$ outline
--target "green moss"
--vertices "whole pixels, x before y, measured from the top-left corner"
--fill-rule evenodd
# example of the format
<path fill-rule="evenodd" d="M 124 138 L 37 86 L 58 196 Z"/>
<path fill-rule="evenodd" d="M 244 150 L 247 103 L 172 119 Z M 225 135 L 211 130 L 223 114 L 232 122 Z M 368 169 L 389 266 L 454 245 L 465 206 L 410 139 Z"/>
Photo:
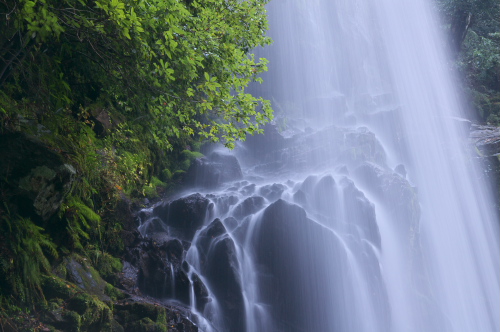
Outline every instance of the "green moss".
<path fill-rule="evenodd" d="M 166 168 L 161 171 L 161 178 L 163 181 L 167 181 L 171 180 L 173 175 L 171 171 L 170 170 Z"/>
<path fill-rule="evenodd" d="M 150 185 L 155 186 L 155 187 L 158 186 L 165 186 L 166 184 L 158 178 L 154 176 L 152 176 L 150 183 Z"/>
<path fill-rule="evenodd" d="M 107 278 L 111 277 L 114 274 L 122 271 L 123 265 L 120 259 L 112 256 L 105 252 L 95 251 L 90 255 L 94 256 L 93 260 L 97 269 L 100 273 L 102 277 Z"/>
<path fill-rule="evenodd" d="M 128 295 L 123 292 L 115 287 L 108 283 L 107 285 L 106 283 L 105 294 L 107 295 L 113 300 L 120 300 L 124 299 L 128 297 Z"/>
<path fill-rule="evenodd" d="M 65 321 L 66 321 L 68 326 L 67 327 L 68 332 L 80 332 L 81 326 L 81 316 L 77 313 L 76 312 L 68 310 L 64 312 L 63 317 Z"/>
<path fill-rule="evenodd" d="M 181 169 L 184 170 L 188 170 L 192 162 L 196 159 L 204 157 L 204 155 L 199 152 L 187 150 L 183 150 L 181 154 L 184 159 L 184 160 L 181 164 Z"/>
<path fill-rule="evenodd" d="M 56 250 L 56 246 L 42 228 L 36 225 L 31 219 L 8 215 L 0 216 L 0 232 L 3 234 L 9 234 L 9 239 L 3 245 L 3 251 L 0 257 L 0 289 L 1 293 L 7 293 L 22 301 L 31 302 L 39 298 L 43 298 L 40 290 L 40 286 L 42 282 L 42 274 L 50 271 L 50 265 L 49 258 L 57 258 L 58 254 Z"/>
<path fill-rule="evenodd" d="M 129 329 L 134 331 L 137 332 L 167 332 L 168 330 L 167 326 L 164 324 L 160 324 L 156 323 L 149 318 L 146 317 L 129 325 Z"/>

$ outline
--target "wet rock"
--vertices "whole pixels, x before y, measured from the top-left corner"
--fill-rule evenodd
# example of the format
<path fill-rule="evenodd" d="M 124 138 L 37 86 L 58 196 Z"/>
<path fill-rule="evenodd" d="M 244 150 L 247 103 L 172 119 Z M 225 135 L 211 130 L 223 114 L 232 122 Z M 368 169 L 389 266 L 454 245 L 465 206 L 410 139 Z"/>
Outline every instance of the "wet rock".
<path fill-rule="evenodd" d="M 307 206 L 307 197 L 305 193 L 301 190 L 299 189 L 298 191 L 294 193 L 293 197 L 294 201 L 295 202 L 305 207 Z"/>
<path fill-rule="evenodd" d="M 169 202 L 165 202 L 155 207 L 153 211 L 165 224 L 174 230 L 171 230 L 173 235 L 177 235 L 187 240 L 191 240 L 196 231 L 203 225 L 209 209 L 210 201 L 200 194 L 194 194 Z"/>
<path fill-rule="evenodd" d="M 343 166 L 340 166 L 336 168 L 336 172 L 343 175 L 349 175 L 349 171 L 347 167 L 345 165 L 341 165 Z"/>
<path fill-rule="evenodd" d="M 318 224 L 308 219 L 304 210 L 298 206 L 287 203 L 280 199 L 270 205 L 264 210 L 254 245 L 257 263 L 261 268 L 260 272 L 259 285 L 264 303 L 269 303 L 275 322 L 274 330 L 293 331 L 323 331 L 325 326 L 335 326 L 330 322 L 347 313 L 342 310 L 349 310 L 339 303 L 326 308 L 317 299 L 323 298 L 342 299 L 342 283 L 336 270 L 341 268 L 346 259 L 344 250 L 335 235 Z M 307 292 L 303 292 L 303 285 L 309 285 Z M 330 312 L 326 317 L 322 312 Z"/>
<path fill-rule="evenodd" d="M 161 331 L 182 332 L 197 332 L 198 328 L 191 322 L 185 318 L 185 312 L 181 311 L 183 309 L 160 305 L 157 303 L 148 303 L 143 300 L 137 299 L 131 299 L 129 300 L 119 301 L 114 305 L 116 321 L 121 326 L 123 326 L 125 332 L 156 332 Z"/>
<path fill-rule="evenodd" d="M 196 243 L 200 255 L 204 257 L 208 254 L 211 245 L 216 238 L 224 234 L 226 234 L 226 230 L 220 219 L 217 218 L 209 224 L 206 228 L 202 230 L 198 236 L 198 239 Z M 204 260 L 206 259 L 201 259 Z"/>
<path fill-rule="evenodd" d="M 331 175 L 326 175 L 320 178 L 317 176 L 309 176 L 297 187 L 301 188 L 297 190 L 294 195 L 294 201 L 305 207 L 309 205 L 319 212 L 327 216 L 331 216 L 333 213 L 334 204 L 337 199 L 336 186 L 335 181 Z"/>
<path fill-rule="evenodd" d="M 69 281 L 73 283 L 90 294 L 97 296 L 100 300 L 105 301 L 110 301 L 109 296 L 105 294 L 105 291 L 107 283 L 103 280 L 97 271 L 91 266 L 85 263 L 85 259 L 82 258 L 78 259 L 75 257 L 67 257 L 64 262 L 67 273 L 67 277 Z"/>
<path fill-rule="evenodd" d="M 313 175 L 310 175 L 304 180 L 300 186 L 300 188 L 303 192 L 308 193 L 314 192 L 313 191 L 315 186 L 318 180 L 318 177 Z"/>
<path fill-rule="evenodd" d="M 335 181 L 331 175 L 326 175 L 319 180 L 316 184 L 314 190 L 313 197 L 312 201 L 314 205 L 319 211 L 326 212 L 331 212 L 332 207 L 337 195 L 336 190 L 336 186 Z"/>
<path fill-rule="evenodd" d="M 472 125 L 469 137 L 470 137 L 470 140 L 480 152 L 481 156 L 491 156 L 500 154 L 500 127 L 490 126 L 486 126 Z"/>
<path fill-rule="evenodd" d="M 383 164 L 385 163 L 385 152 L 382 146 L 374 134 L 364 127 L 360 127 L 356 129 L 342 128 L 334 126 L 330 126 L 310 134 L 299 135 L 293 138 L 289 145 L 293 147 L 289 149 L 290 157 L 289 166 L 300 169 L 306 167 L 320 168 L 334 164 L 344 164 L 350 167 L 354 167 L 365 161 L 371 161 Z"/>
<path fill-rule="evenodd" d="M 220 196 L 212 198 L 212 201 L 216 204 L 218 213 L 222 215 L 228 212 L 230 207 L 238 203 L 239 200 L 237 196 L 232 195 L 228 196 Z"/>
<path fill-rule="evenodd" d="M 361 191 L 357 189 L 352 181 L 344 177 L 341 184 L 343 189 L 345 217 L 348 224 L 356 225 L 362 234 L 359 234 L 359 238 L 367 239 L 374 245 L 380 248 L 381 244 L 381 239 L 379 230 L 376 219 L 375 208 L 373 204 L 369 201 Z"/>
<path fill-rule="evenodd" d="M 396 173 L 400 175 L 404 178 L 406 178 L 406 169 L 404 165 L 402 164 L 400 164 L 396 166 L 394 170 Z"/>
<path fill-rule="evenodd" d="M 224 325 L 227 331 L 245 331 L 245 309 L 240 277 L 239 275 L 238 264 L 234 242 L 226 234 L 217 239 L 208 252 L 206 262 L 203 266 L 204 274 L 213 293 L 217 299 L 222 311 L 224 319 Z"/>
<path fill-rule="evenodd" d="M 252 158 L 257 159 L 261 158 L 263 154 L 282 149 L 285 145 L 285 138 L 281 134 L 277 126 L 273 124 L 266 124 L 264 127 L 264 135 L 247 135 L 246 142 L 245 140 L 244 145 L 247 150 Z"/>
<path fill-rule="evenodd" d="M 254 193 L 256 188 L 256 185 L 254 184 L 250 184 L 245 186 L 240 190 L 240 193 L 245 196 L 248 196 Z"/>
<path fill-rule="evenodd" d="M 228 217 L 224 219 L 224 224 L 225 224 L 227 229 L 230 231 L 234 230 L 239 224 L 236 218 L 232 217 Z"/>
<path fill-rule="evenodd" d="M 42 288 L 44 292 L 45 298 L 50 303 L 47 309 L 41 318 L 42 321 L 64 331 L 106 331 L 112 323 L 112 311 L 107 303 L 102 301 L 97 297 L 83 291 L 78 286 L 60 278 L 53 276 L 45 276 L 42 281 Z"/>
<path fill-rule="evenodd" d="M 244 306 L 236 253 L 236 248 L 232 239 L 227 234 L 225 227 L 219 219 L 215 219 L 213 222 L 200 232 L 197 243 L 197 247 L 200 259 L 202 273 L 205 277 L 224 314 L 228 331 L 244 331 Z M 203 294 L 201 294 L 200 301 L 204 304 Z"/>
<path fill-rule="evenodd" d="M 246 199 L 238 205 L 237 205 L 233 211 L 233 216 L 238 219 L 240 219 L 247 216 L 255 213 L 261 209 L 265 205 L 265 201 L 263 197 L 257 196 L 253 196 Z"/>
<path fill-rule="evenodd" d="M 263 187 L 259 189 L 259 194 L 261 195 L 271 202 L 275 201 L 280 198 L 285 189 L 285 186 L 281 184 L 276 184 L 275 182 L 275 184 L 263 186 Z"/>
<path fill-rule="evenodd" d="M 203 312 L 205 306 L 210 300 L 208 291 L 206 287 L 202 281 L 197 274 L 194 273 L 192 276 L 193 289 L 195 297 L 196 306 L 196 310 L 199 312 Z"/>
<path fill-rule="evenodd" d="M 174 239 L 170 241 L 169 241 L 162 246 L 162 249 L 164 249 L 169 259 L 169 261 L 173 261 L 177 263 L 181 262 L 183 258 L 184 249 L 182 244 L 179 240 L 175 239 Z"/>
<path fill-rule="evenodd" d="M 406 229 L 412 239 L 418 227 L 420 215 L 420 208 L 416 189 L 412 187 L 408 181 L 400 175 L 372 163 L 364 163 L 354 170 L 354 176 L 369 190 L 379 198 L 397 225 Z"/>
<path fill-rule="evenodd" d="M 182 268 L 182 264 L 184 255 L 184 248 L 182 244 L 178 239 L 166 240 L 163 242 L 156 242 L 155 239 L 143 239 L 137 247 L 128 248 L 124 258 L 129 264 L 124 265 L 124 268 L 129 265 L 130 274 L 129 278 L 131 282 L 135 280 L 140 291 L 145 294 L 160 299 L 166 298 L 175 299 L 185 304 L 189 304 L 189 296 L 190 282 L 186 271 Z M 129 285 L 123 285 L 133 292 L 133 288 Z"/>
<path fill-rule="evenodd" d="M 158 233 L 164 233 L 168 232 L 167 226 L 166 225 L 163 221 L 163 220 L 157 217 L 153 217 L 147 221 L 139 227 L 140 232 L 145 236 L 151 236 Z"/>
<path fill-rule="evenodd" d="M 235 156 L 218 152 L 212 152 L 209 156 L 197 159 L 191 164 L 186 177 L 189 184 L 196 186 L 207 188 L 214 188 L 223 183 L 240 179 L 243 177 L 240 165 Z"/>

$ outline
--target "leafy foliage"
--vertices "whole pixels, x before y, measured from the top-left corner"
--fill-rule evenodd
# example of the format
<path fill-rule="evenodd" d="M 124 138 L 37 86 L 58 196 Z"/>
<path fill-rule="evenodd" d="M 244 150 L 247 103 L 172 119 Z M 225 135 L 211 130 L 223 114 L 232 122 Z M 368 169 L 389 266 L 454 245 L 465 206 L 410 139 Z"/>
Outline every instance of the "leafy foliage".
<path fill-rule="evenodd" d="M 127 225 L 112 214 L 120 199 L 159 195 L 174 184 L 197 155 L 200 146 L 192 140 L 220 142 L 232 148 L 237 140 L 261 131 L 262 125 L 272 119 L 271 103 L 246 92 L 250 82 L 260 82 L 259 74 L 268 69 L 266 59 L 257 59 L 250 53 L 253 48 L 269 44 L 265 6 L 266 0 L 24 0 L 0 0 L 0 128 L 0 132 L 21 131 L 36 137 L 76 169 L 76 176 L 70 196 L 65 199 L 58 214 L 45 221 L 10 215 L 0 208 L 0 304 L 10 308 L 30 304 L 43 295 L 40 286 L 41 280 L 53 280 L 50 264 L 58 261 L 58 255 L 79 253 L 93 262 L 110 278 L 122 265 L 108 253 L 118 255 L 123 248 L 121 233 Z M 3 302 L 12 295 L 12 302 Z M 75 321 L 86 318 L 75 316 Z"/>
<path fill-rule="evenodd" d="M 6 234 L 7 238 L 0 257 L 0 268 L 1 272 L 0 285 L 4 292 L 10 293 L 24 301 L 31 300 L 32 297 L 41 294 L 40 288 L 42 273 L 50 271 L 50 264 L 47 255 L 53 258 L 58 257 L 56 246 L 42 228 L 36 225 L 29 219 L 16 216 L 10 216 L 8 212 L 0 218 L 0 229 L 2 234 Z"/>
<path fill-rule="evenodd" d="M 75 113 L 96 103 L 108 109 L 113 109 L 129 121 L 133 121 L 151 134 L 151 138 L 163 147 L 172 148 L 172 139 L 177 139 L 184 135 L 196 135 L 214 141 L 221 141 L 231 148 L 236 139 L 244 139 L 246 134 L 260 131 L 259 126 L 273 118 L 269 102 L 246 93 L 246 88 L 251 81 L 261 81 L 257 76 L 267 68 L 265 59 L 256 60 L 249 52 L 253 47 L 267 45 L 270 41 L 265 35 L 267 24 L 264 5 L 267 0 L 201 0 L 185 2 L 177 0 L 134 1 L 126 0 L 65 1 L 53 0 L 1 0 L 0 12 L 8 18 L 1 26 L 0 56 L 3 60 L 0 70 L 0 85 L 18 101 L 37 103 L 37 117 L 62 108 L 69 108 Z"/>
<path fill-rule="evenodd" d="M 83 240 L 90 240 L 92 233 L 99 241 L 101 238 L 101 227 L 100 223 L 101 219 L 100 216 L 78 198 L 73 196 L 68 198 L 66 202 L 62 207 L 60 212 L 66 222 L 66 232 L 71 249 L 78 249 L 83 250 L 84 248 L 82 244 Z"/>

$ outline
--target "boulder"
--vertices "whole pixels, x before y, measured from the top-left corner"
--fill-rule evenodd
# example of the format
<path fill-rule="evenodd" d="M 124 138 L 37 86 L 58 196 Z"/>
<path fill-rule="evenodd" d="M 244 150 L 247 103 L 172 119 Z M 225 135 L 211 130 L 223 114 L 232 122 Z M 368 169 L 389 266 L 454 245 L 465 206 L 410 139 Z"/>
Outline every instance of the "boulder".
<path fill-rule="evenodd" d="M 210 300 L 208 291 L 205 285 L 200 278 L 196 273 L 193 273 L 192 276 L 193 289 L 195 298 L 195 302 L 196 310 L 199 312 L 203 312 L 205 306 Z"/>
<path fill-rule="evenodd" d="M 356 232 L 360 232 L 356 238 L 366 239 L 379 248 L 381 247 L 381 239 L 375 212 L 375 207 L 355 185 L 351 180 L 344 178 L 341 182 L 345 215 L 345 222 L 349 225 L 357 225 Z"/>
<path fill-rule="evenodd" d="M 334 178 L 329 174 L 320 178 L 314 175 L 307 177 L 301 184 L 296 186 L 296 188 L 300 188 L 295 192 L 293 197 L 294 201 L 304 207 L 311 207 L 314 211 L 319 213 L 328 219 L 332 219 L 334 214 L 336 201 L 338 201 L 336 184 Z"/>
<path fill-rule="evenodd" d="M 218 152 L 213 152 L 207 157 L 199 158 L 194 160 L 187 173 L 186 177 L 188 184 L 199 187 L 208 188 L 214 188 L 226 182 L 238 180 L 242 178 L 243 176 L 238 160 L 235 156 Z"/>
<path fill-rule="evenodd" d="M 168 228 L 172 234 L 186 240 L 190 241 L 193 237 L 196 231 L 203 225 L 211 204 L 209 199 L 197 193 L 169 202 L 164 202 L 157 206 L 153 210 L 153 214 L 159 217 Z"/>
<path fill-rule="evenodd" d="M 97 296 L 102 301 L 110 301 L 110 297 L 105 294 L 107 284 L 93 267 L 85 263 L 85 259 L 71 256 L 72 257 L 66 257 L 64 261 L 67 274 L 66 276 L 68 280 L 76 285 L 88 293 Z"/>
<path fill-rule="evenodd" d="M 263 186 L 259 190 L 259 194 L 266 198 L 267 200 L 271 202 L 275 201 L 280 198 L 282 194 L 286 188 L 285 185 L 273 183 L 275 184 Z"/>
<path fill-rule="evenodd" d="M 221 196 L 217 196 L 211 199 L 213 201 L 217 208 L 218 213 L 222 215 L 223 215 L 229 211 L 230 207 L 238 203 L 239 200 L 237 196 L 233 195 L 225 195 Z"/>
<path fill-rule="evenodd" d="M 247 216 L 255 213 L 259 211 L 265 205 L 265 201 L 263 197 L 257 196 L 253 196 L 247 198 L 233 209 L 233 216 L 238 219 L 241 219 Z"/>
<path fill-rule="evenodd" d="M 472 142 L 480 153 L 481 156 L 491 156 L 500 154 L 500 127 L 488 126 L 472 125 L 469 137 L 471 142 Z"/>
<path fill-rule="evenodd" d="M 237 259 L 236 248 L 232 239 L 226 235 L 221 236 L 215 240 L 207 254 L 207 258 L 206 262 L 203 266 L 204 274 L 209 285 L 221 308 L 224 321 L 225 330 L 230 331 L 245 331 L 245 308 Z"/>
<path fill-rule="evenodd" d="M 226 329 L 228 331 L 244 331 L 244 304 L 235 246 L 233 240 L 229 237 L 223 224 L 219 219 L 216 219 L 200 232 L 196 245 L 200 256 L 201 269 L 211 290 L 219 303 L 224 314 Z"/>
<path fill-rule="evenodd" d="M 282 331 L 330 331 L 343 330 L 345 320 L 355 308 L 349 298 L 345 298 L 345 294 L 351 292 L 345 288 L 353 285 L 343 280 L 343 271 L 349 270 L 352 263 L 343 244 L 334 232 L 309 219 L 302 208 L 279 199 L 264 210 L 255 238 L 254 245 L 255 258 L 260 270 L 259 284 L 263 302 L 269 304 L 275 319 L 273 330 Z M 373 269 L 367 276 L 370 290 L 380 294 L 379 302 L 371 304 L 382 314 L 387 308 L 386 297 L 378 262 L 376 258 L 370 264 Z M 388 330 L 391 320 L 387 319 L 375 328 L 379 330 Z M 352 330 L 361 330 L 355 323 L 350 321 Z M 368 246 L 363 250 L 374 250 Z M 308 285 L 306 292 L 303 285 Z M 324 301 L 325 297 L 332 301 Z"/>
<path fill-rule="evenodd" d="M 163 306 L 158 303 L 149 303 L 144 299 L 135 298 L 116 302 L 114 305 L 114 313 L 117 324 L 120 324 L 125 332 L 154 332 L 161 331 L 182 332 L 197 332 L 198 328 L 192 322 L 185 318 L 188 314 L 181 309 L 168 306 Z"/>
<path fill-rule="evenodd" d="M 136 284 L 141 292 L 149 296 L 161 299 L 167 298 L 176 300 L 187 305 L 190 303 L 189 293 L 191 286 L 189 278 L 186 271 L 182 267 L 184 249 L 179 240 L 175 239 L 168 241 L 159 243 L 152 239 L 143 239 L 141 243 L 137 246 L 132 248 L 128 248 L 125 257 L 124 257 L 128 263 L 123 266 L 133 273 L 128 273 L 131 280 L 136 280 Z M 124 285 L 128 288 L 131 285 Z"/>
<path fill-rule="evenodd" d="M 408 181 L 401 175 L 372 163 L 367 162 L 362 164 L 354 170 L 354 177 L 381 201 L 392 219 L 396 224 L 405 229 L 412 239 L 418 227 L 420 215 L 420 209 L 417 192 L 416 188 L 412 187 Z"/>
<path fill-rule="evenodd" d="M 247 135 L 245 142 L 243 144 L 244 146 L 253 158 L 258 159 L 264 154 L 284 148 L 286 140 L 281 134 L 278 128 L 275 124 L 266 124 L 263 129 L 264 129 L 264 135 Z"/>

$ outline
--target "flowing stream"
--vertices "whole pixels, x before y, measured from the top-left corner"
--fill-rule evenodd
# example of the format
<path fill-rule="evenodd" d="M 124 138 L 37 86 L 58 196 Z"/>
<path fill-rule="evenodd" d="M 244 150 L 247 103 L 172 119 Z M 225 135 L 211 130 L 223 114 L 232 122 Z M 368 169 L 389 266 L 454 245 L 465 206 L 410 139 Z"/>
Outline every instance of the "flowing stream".
<path fill-rule="evenodd" d="M 268 6 L 272 46 L 255 52 L 271 61 L 262 86 L 253 87 L 254 92 L 271 100 L 277 114 L 276 124 L 267 126 L 265 136 L 251 137 L 230 153 L 221 149 L 206 153 L 207 157 L 196 161 L 189 172 L 191 184 L 188 190 L 142 213 L 140 230 L 143 235 L 183 244 L 182 260 L 177 262 L 166 257 L 164 281 L 157 297 L 181 302 L 190 307 L 202 331 L 311 331 L 422 332 L 470 331 L 495 332 L 500 330 L 500 271 L 499 220 L 493 208 L 493 199 L 465 147 L 468 128 L 455 118 L 463 115 L 463 102 L 456 92 L 447 62 L 445 44 L 430 1 L 384 0 L 273 0 Z M 184 279 L 188 280 L 187 291 L 180 286 Z"/>

